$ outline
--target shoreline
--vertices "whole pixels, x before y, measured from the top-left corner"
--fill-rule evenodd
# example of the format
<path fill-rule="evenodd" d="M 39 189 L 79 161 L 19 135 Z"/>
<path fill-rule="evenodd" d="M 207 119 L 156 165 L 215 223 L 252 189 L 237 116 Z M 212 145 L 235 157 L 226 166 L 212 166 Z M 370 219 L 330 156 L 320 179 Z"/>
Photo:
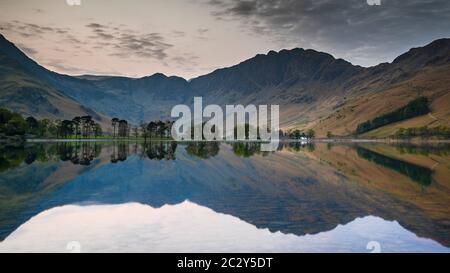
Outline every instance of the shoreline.
<path fill-rule="evenodd" d="M 26 139 L 25 142 L 28 143 L 75 143 L 77 142 L 82 143 L 105 142 L 103 143 L 124 142 L 177 142 L 181 143 L 196 142 L 237 142 L 260 143 L 266 143 L 269 141 L 253 140 L 215 140 L 211 141 L 205 140 L 188 140 L 178 141 L 171 139 L 146 139 L 148 140 L 140 139 L 114 139 L 109 139 Z M 343 138 L 339 139 L 331 138 L 318 138 L 316 139 L 303 140 L 295 139 L 280 139 L 279 142 L 282 143 L 351 143 L 389 143 L 387 144 L 404 143 L 422 144 L 433 143 L 450 143 L 450 140 L 442 139 L 441 140 L 437 139 L 418 140 L 416 139 L 409 140 L 397 139 L 345 139 Z"/>

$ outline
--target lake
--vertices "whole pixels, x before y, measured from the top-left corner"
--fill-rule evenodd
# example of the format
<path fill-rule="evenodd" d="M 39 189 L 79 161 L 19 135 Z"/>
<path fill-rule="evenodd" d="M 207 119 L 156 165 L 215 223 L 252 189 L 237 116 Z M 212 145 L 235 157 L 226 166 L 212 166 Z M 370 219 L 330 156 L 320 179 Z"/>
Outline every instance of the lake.
<path fill-rule="evenodd" d="M 363 252 L 450 252 L 450 144 L 406 144 L 363 143 L 353 144 L 299 143 L 295 142 L 281 143 L 276 152 L 261 152 L 259 143 L 238 142 L 230 143 L 208 142 L 192 143 L 160 142 L 138 143 L 83 143 L 68 142 L 64 143 L 30 143 L 20 146 L 0 146 L 0 252 Z"/>

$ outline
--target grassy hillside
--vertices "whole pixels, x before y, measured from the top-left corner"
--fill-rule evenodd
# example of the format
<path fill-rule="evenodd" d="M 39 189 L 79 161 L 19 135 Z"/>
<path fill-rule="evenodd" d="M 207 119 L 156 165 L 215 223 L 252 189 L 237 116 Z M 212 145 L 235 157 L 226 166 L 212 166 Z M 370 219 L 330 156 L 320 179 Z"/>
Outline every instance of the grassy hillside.
<path fill-rule="evenodd" d="M 404 128 L 426 126 L 433 127 L 450 125 L 450 77 L 450 64 L 442 65 L 430 65 L 416 74 L 410 79 L 392 86 L 382 91 L 357 97 L 346 102 L 329 116 L 308 125 L 316 130 L 319 136 L 325 136 L 329 130 L 336 135 L 351 135 L 356 129 L 358 124 L 399 108 L 405 105 L 418 96 L 426 96 L 430 101 L 431 113 L 426 115 L 395 123 L 382 127 L 364 134 L 363 137 L 375 138 L 391 136 L 400 128 Z"/>

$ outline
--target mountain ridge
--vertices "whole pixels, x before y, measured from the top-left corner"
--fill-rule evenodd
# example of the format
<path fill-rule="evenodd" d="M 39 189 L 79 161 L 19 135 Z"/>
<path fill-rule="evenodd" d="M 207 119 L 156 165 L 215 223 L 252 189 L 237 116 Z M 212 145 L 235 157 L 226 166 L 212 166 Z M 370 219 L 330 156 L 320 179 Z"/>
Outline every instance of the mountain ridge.
<path fill-rule="evenodd" d="M 280 120 L 283 128 L 317 129 L 322 136 L 329 129 L 343 135 L 351 134 L 351 127 L 344 130 L 329 125 L 326 120 L 362 98 L 390 90 L 403 83 L 415 84 L 412 79 L 430 67 L 444 67 L 450 63 L 450 39 L 446 38 L 436 40 L 423 47 L 414 48 L 399 56 L 392 63 L 384 63 L 368 68 L 354 65 L 342 59 L 336 59 L 330 54 L 310 49 L 295 48 L 290 50 L 270 51 L 266 54 L 259 54 L 236 65 L 218 69 L 210 73 L 189 80 L 175 76 L 169 76 L 159 73 L 139 78 L 133 78 L 118 76 L 99 76 L 93 75 L 69 76 L 50 71 L 29 58 L 1 35 L 0 40 L 0 52 L 15 60 L 31 74 L 69 98 L 90 109 L 94 109 L 105 116 L 125 118 L 136 124 L 153 119 L 169 119 L 172 106 L 182 103 L 190 105 L 194 96 L 204 96 L 204 103 L 221 105 L 230 104 L 280 104 L 281 115 Z M 391 108 L 396 105 L 388 105 L 362 116 L 359 121 Z M 411 91 L 405 90 L 399 103 L 403 103 L 411 97 Z M 419 87 L 412 86 L 412 91 Z"/>

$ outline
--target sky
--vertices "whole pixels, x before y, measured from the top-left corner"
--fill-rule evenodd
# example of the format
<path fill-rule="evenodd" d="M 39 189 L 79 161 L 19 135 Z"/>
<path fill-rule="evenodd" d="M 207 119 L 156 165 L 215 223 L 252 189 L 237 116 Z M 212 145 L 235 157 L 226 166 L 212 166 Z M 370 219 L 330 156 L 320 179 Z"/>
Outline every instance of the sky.
<path fill-rule="evenodd" d="M 71 75 L 93 74 L 98 75 L 117 75 L 133 77 L 141 77 L 159 73 L 179 76 L 189 79 L 209 73 L 218 68 L 232 66 L 258 54 L 265 54 L 271 50 L 291 49 L 298 47 L 323 51 L 361 66 L 372 66 L 384 62 L 390 62 L 396 57 L 414 47 L 423 46 L 438 38 L 450 37 L 450 1 L 445 0 L 221 0 L 13 0 L 0 0 L 0 32 L 32 58 L 50 70 Z"/>

